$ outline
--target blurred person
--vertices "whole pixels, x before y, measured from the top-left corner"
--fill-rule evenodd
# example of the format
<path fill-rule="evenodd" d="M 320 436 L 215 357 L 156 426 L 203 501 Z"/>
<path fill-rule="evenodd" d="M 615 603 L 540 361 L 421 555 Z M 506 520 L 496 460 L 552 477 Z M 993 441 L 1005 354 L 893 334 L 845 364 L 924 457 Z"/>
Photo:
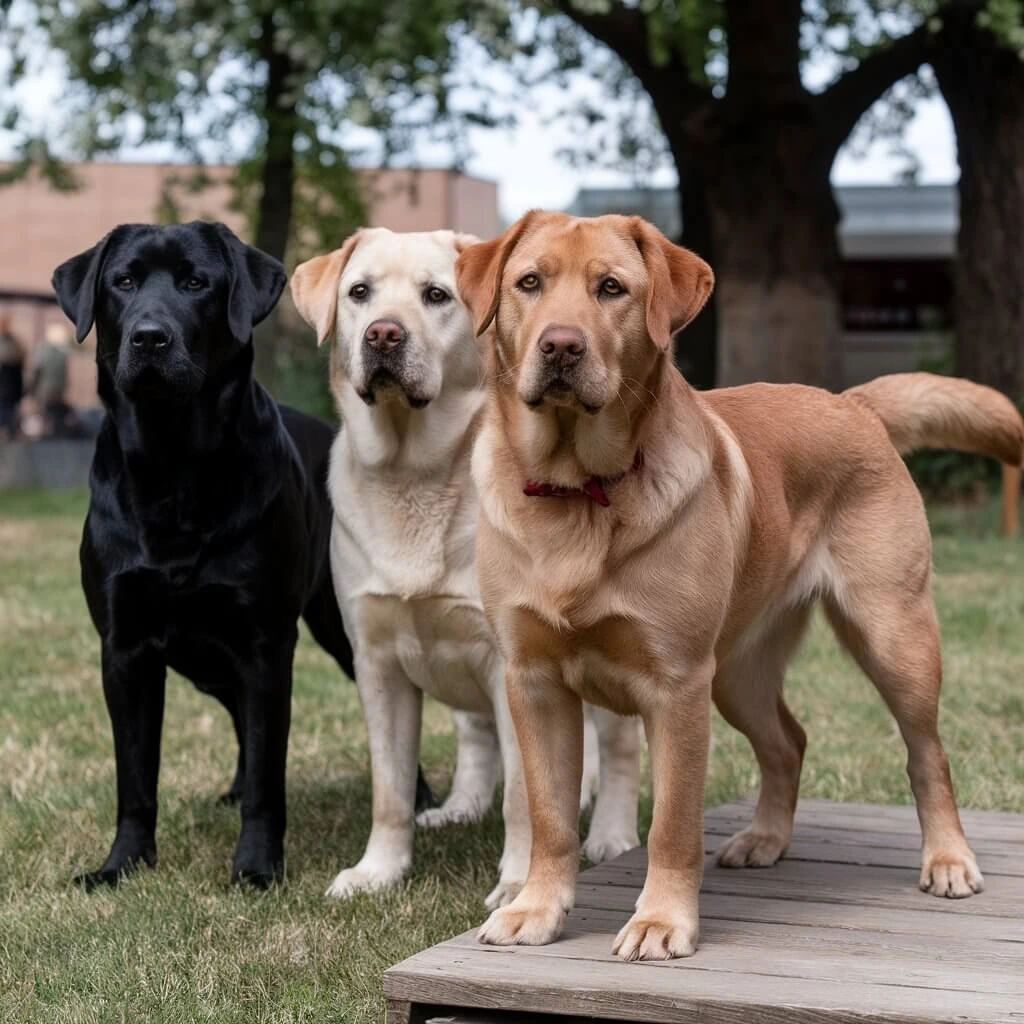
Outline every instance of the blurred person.
<path fill-rule="evenodd" d="M 24 366 L 25 354 L 21 345 L 11 329 L 9 316 L 0 314 L 0 436 L 12 441 L 18 434 L 18 407 L 24 392 Z"/>
<path fill-rule="evenodd" d="M 63 436 L 70 409 L 65 397 L 67 388 L 69 351 L 71 338 L 70 333 L 63 325 L 54 323 L 47 326 L 43 343 L 38 346 L 34 355 L 30 389 L 44 420 L 43 437 Z"/>

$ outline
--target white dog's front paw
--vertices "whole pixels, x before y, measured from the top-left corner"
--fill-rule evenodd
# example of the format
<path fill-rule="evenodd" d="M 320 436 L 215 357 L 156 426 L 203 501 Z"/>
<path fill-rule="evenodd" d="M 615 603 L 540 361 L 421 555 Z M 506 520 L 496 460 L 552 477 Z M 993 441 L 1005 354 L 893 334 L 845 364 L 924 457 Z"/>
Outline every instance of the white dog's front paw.
<path fill-rule="evenodd" d="M 465 794 L 453 793 L 446 799 L 441 807 L 424 810 L 416 816 L 416 825 L 426 828 L 440 828 L 450 825 L 474 823 L 480 821 L 484 815 L 486 809 L 479 800 Z"/>
<path fill-rule="evenodd" d="M 493 910 L 509 905 L 517 897 L 524 887 L 525 879 L 519 880 L 501 879 L 485 900 L 486 909 Z"/>
<path fill-rule="evenodd" d="M 343 870 L 337 875 L 326 892 L 326 896 L 338 899 L 347 899 L 359 892 L 376 891 L 398 883 L 406 873 L 399 867 L 370 866 L 356 865 L 355 867 Z"/>
<path fill-rule="evenodd" d="M 634 832 L 608 832 L 608 833 L 589 834 L 582 847 L 582 853 L 587 860 L 595 865 L 611 860 L 640 845 L 638 835 Z"/>

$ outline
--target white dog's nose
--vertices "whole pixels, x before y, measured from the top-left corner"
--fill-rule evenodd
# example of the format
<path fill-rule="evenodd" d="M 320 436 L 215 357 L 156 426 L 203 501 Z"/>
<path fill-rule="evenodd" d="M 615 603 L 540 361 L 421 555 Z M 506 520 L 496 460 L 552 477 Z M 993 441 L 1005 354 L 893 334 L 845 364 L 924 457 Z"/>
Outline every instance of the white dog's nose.
<path fill-rule="evenodd" d="M 372 322 L 364 333 L 364 342 L 377 351 L 383 354 L 393 351 L 407 340 L 407 333 L 402 324 L 395 320 L 382 319 Z"/>

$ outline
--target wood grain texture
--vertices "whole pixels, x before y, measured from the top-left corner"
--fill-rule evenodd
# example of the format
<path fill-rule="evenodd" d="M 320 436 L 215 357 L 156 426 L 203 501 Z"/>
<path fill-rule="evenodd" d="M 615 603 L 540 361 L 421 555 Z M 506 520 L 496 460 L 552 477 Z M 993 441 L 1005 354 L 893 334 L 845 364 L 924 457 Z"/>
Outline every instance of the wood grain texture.
<path fill-rule="evenodd" d="M 715 867 L 711 853 L 730 832 L 748 823 L 753 806 L 743 801 L 707 811 L 705 839 L 709 857 L 701 900 L 702 935 L 699 952 L 691 959 L 655 964 L 626 964 L 611 956 L 612 938 L 630 915 L 646 871 L 646 852 L 640 848 L 581 874 L 576 903 L 560 940 L 546 947 L 483 947 L 469 932 L 416 955 L 385 973 L 385 991 L 392 1006 L 430 1007 L 432 1019 L 457 1024 L 523 1022 L 536 1013 L 536 1023 L 571 1019 L 732 1024 L 754 1020 L 768 1024 L 897 1022 L 1024 1023 L 1024 816 L 967 811 L 963 823 L 977 846 L 988 886 L 983 894 L 964 901 L 940 900 L 917 891 L 919 832 L 914 808 L 806 802 L 801 802 L 790 856 L 772 869 L 727 870 Z"/>

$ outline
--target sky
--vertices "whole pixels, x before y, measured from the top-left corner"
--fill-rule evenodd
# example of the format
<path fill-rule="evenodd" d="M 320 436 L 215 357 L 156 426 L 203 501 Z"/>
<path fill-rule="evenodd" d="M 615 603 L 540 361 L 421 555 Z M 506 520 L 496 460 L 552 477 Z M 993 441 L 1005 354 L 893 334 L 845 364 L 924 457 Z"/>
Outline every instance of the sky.
<path fill-rule="evenodd" d="M 466 167 L 471 173 L 499 182 L 499 201 L 503 217 L 509 221 L 532 207 L 563 208 L 569 205 L 580 187 L 633 184 L 629 177 L 600 170 L 575 170 L 554 155 L 564 143 L 561 127 L 544 124 L 540 115 L 528 113 L 514 131 L 478 131 L 472 136 L 474 155 Z M 919 101 L 903 141 L 919 163 L 918 183 L 924 184 L 950 184 L 959 178 L 953 129 L 945 103 L 939 97 Z M 907 159 L 891 153 L 892 143 L 884 140 L 869 146 L 864 156 L 854 154 L 844 147 L 833 168 L 832 178 L 835 184 L 889 184 L 899 180 Z M 674 185 L 676 176 L 666 170 L 643 182 L 647 185 Z"/>
<path fill-rule="evenodd" d="M 650 186 L 675 184 L 674 174 L 668 168 L 640 181 L 626 175 L 602 169 L 573 168 L 556 155 L 565 143 L 566 123 L 552 120 L 551 116 L 561 103 L 557 95 L 540 93 L 529 105 L 518 103 L 519 121 L 514 129 L 473 129 L 470 134 L 471 155 L 465 165 L 467 172 L 498 183 L 501 214 L 509 222 L 531 207 L 565 208 L 581 187 L 640 184 Z M 916 101 L 915 114 L 904 136 L 905 147 L 912 152 L 918 166 L 917 181 L 923 184 L 948 184 L 958 180 L 954 134 L 946 106 L 939 97 Z M 887 184 L 898 180 L 907 163 L 905 156 L 892 153 L 892 142 L 882 140 L 854 154 L 848 146 L 840 153 L 831 174 L 836 184 Z M 31 79 L 22 83 L 17 93 L 29 120 L 43 125 L 59 103 L 65 79 L 59 66 L 50 60 L 39 60 Z M 420 144 L 412 159 L 430 167 L 450 164 L 451 152 L 438 145 Z M 122 154 L 127 159 L 172 159 L 174 154 L 167 148 L 151 147 Z M 10 141 L 0 130 L 0 159 L 10 155 Z M 592 91 L 591 83 L 581 81 L 574 84 L 582 91 Z"/>

